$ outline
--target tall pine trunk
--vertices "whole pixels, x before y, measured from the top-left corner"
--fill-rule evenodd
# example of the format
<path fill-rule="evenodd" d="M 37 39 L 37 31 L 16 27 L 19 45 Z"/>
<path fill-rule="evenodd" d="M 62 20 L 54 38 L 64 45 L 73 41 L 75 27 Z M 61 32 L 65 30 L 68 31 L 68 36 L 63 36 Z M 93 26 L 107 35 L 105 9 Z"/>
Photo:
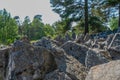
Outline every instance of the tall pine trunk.
<path fill-rule="evenodd" d="M 85 25 L 84 30 L 84 34 L 85 36 L 88 32 L 89 34 L 88 22 L 88 0 L 85 0 L 85 8 L 84 6 L 85 10 L 85 15 L 84 13 L 85 19 Z"/>

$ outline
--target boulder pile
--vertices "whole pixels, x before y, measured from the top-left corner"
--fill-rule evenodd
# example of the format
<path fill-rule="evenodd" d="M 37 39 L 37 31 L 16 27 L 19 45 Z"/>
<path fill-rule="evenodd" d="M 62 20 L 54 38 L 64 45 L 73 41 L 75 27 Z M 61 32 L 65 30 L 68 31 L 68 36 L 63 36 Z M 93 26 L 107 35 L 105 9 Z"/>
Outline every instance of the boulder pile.
<path fill-rule="evenodd" d="M 0 80 L 120 80 L 120 33 L 116 33 L 115 35 L 112 34 L 105 37 L 106 38 L 100 36 L 99 38 L 92 38 L 87 34 L 84 38 L 82 35 L 78 37 L 76 37 L 75 32 L 71 38 L 68 34 L 66 34 L 66 38 L 64 40 L 59 36 L 54 40 L 49 39 L 51 38 L 45 38 L 45 37 L 36 42 L 32 43 L 28 41 L 24 40 L 19 40 L 14 42 L 10 47 L 4 48 L 0 48 Z"/>

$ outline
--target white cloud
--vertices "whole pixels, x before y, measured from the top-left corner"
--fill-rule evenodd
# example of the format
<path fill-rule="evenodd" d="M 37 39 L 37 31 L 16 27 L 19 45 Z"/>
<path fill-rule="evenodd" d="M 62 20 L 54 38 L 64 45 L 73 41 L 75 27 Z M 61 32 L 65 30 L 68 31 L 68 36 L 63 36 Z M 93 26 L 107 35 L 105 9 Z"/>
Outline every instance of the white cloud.
<path fill-rule="evenodd" d="M 58 15 L 59 14 L 57 14 L 53 12 L 51 6 L 50 8 L 50 4 L 49 1 L 51 0 L 0 0 L 0 9 L 3 9 L 4 8 L 12 14 L 12 16 L 16 16 L 16 15 L 21 17 L 22 21 L 23 20 L 25 16 L 30 16 L 31 20 L 33 17 L 33 16 L 37 14 L 41 14 L 42 16 L 43 22 L 46 23 L 50 23 L 51 24 L 59 19 L 60 19 Z"/>

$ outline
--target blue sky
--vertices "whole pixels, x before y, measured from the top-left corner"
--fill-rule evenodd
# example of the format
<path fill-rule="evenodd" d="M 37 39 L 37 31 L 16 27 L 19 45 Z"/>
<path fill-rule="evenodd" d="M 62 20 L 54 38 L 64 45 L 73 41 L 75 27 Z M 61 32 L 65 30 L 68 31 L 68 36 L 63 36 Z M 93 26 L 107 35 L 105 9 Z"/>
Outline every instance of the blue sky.
<path fill-rule="evenodd" d="M 34 15 L 39 14 L 43 15 L 42 16 L 42 19 L 44 23 L 48 23 L 52 24 L 54 22 L 58 20 L 60 20 L 60 19 L 59 15 L 53 12 L 51 6 L 50 8 L 50 4 L 49 1 L 51 0 L 0 0 L 0 9 L 3 9 L 4 8 L 11 13 L 12 16 L 20 16 L 21 20 L 23 20 L 25 16 L 28 16 L 32 19 Z"/>

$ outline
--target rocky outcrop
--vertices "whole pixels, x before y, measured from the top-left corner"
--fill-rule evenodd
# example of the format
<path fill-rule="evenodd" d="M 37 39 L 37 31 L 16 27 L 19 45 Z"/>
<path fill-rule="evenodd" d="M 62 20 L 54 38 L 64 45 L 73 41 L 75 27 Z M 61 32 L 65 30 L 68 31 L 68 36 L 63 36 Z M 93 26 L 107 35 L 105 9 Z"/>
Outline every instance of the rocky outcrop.
<path fill-rule="evenodd" d="M 57 68 L 60 72 L 61 74 L 61 72 L 65 74 L 66 75 L 67 75 L 73 80 L 84 80 L 87 73 L 86 70 L 85 66 L 82 64 L 75 58 L 71 55 L 66 54 L 66 53 L 62 48 L 55 46 L 56 47 L 53 46 L 50 48 L 49 49 L 52 53 L 55 59 L 57 66 Z M 54 72 L 53 70 L 52 74 L 53 74 L 57 71 Z M 64 80 L 62 78 L 59 80 Z M 49 76 L 51 76 L 50 73 Z M 48 77 L 47 79 L 49 79 Z"/>
<path fill-rule="evenodd" d="M 89 73 L 88 74 L 86 78 L 86 80 L 120 80 L 120 60 L 116 60 L 118 61 L 112 61 L 108 63 L 96 66 L 91 68 Z"/>
<path fill-rule="evenodd" d="M 38 41 L 31 44 L 29 40 L 26 38 L 24 38 L 15 42 L 10 48 L 6 48 L 0 49 L 0 80 L 85 80 L 86 77 L 86 80 L 119 80 L 120 77 L 118 77 L 119 73 L 119 69 L 120 61 L 117 59 L 120 59 L 120 34 L 116 33 L 115 35 L 108 36 L 108 38 L 107 39 L 105 35 L 105 39 L 101 34 L 99 39 L 98 36 L 95 40 L 95 37 L 90 39 L 88 39 L 92 36 L 88 35 L 84 36 L 82 35 L 76 39 L 76 35 L 75 34 L 71 37 L 67 33 L 65 37 L 59 39 L 53 40 L 49 38 L 43 38 Z M 117 60 L 115 61 L 112 60 Z"/>
<path fill-rule="evenodd" d="M 80 61 L 78 61 L 74 58 L 71 56 L 67 56 L 66 54 L 66 59 L 65 60 L 66 64 L 65 65 L 63 61 L 63 63 L 61 67 L 60 67 L 56 70 L 50 73 L 46 74 L 45 79 L 46 80 L 85 80 L 85 79 L 87 72 L 85 66 L 83 66 L 83 65 L 78 62 Z M 59 63 L 58 65 L 60 65 Z"/>
<path fill-rule="evenodd" d="M 72 56 L 67 55 L 69 56 L 67 56 L 66 64 L 67 68 L 66 66 L 66 72 L 69 77 L 73 80 L 85 80 L 86 74 L 87 74 L 86 67 L 77 60 Z"/>
<path fill-rule="evenodd" d="M 111 58 L 110 54 L 106 51 L 98 49 L 91 49 L 88 51 L 87 52 L 85 63 L 86 67 L 89 69 L 93 66 L 94 66 L 105 63 L 110 62 L 108 61 L 112 59 Z"/>
<path fill-rule="evenodd" d="M 0 58 L 1 56 L 0 63 L 1 67 L 0 68 L 0 75 L 2 79 L 3 80 L 85 80 L 86 74 L 87 74 L 85 66 L 82 64 L 76 59 L 72 56 L 65 53 L 65 52 L 62 48 L 55 46 L 57 47 L 53 47 L 53 46 L 48 49 L 48 47 L 41 46 L 38 45 L 36 46 L 29 43 L 27 43 L 23 41 L 16 41 L 13 45 L 9 52 L 7 52 L 6 52 L 7 50 L 6 49 L 1 51 L 2 52 Z M 6 57 L 7 59 L 7 64 L 4 64 L 6 60 Z M 7 57 L 5 55 L 7 53 Z M 1 65 L 5 65 L 5 67 L 3 66 Z M 6 71 L 1 71 L 4 70 Z"/>
<path fill-rule="evenodd" d="M 54 58 L 51 52 L 46 49 L 42 47 L 36 47 L 29 44 L 25 43 L 21 41 L 16 41 L 13 46 L 12 51 L 11 51 L 9 60 L 8 69 L 6 76 L 6 79 L 4 80 L 28 80 L 43 79 L 46 73 L 48 73 L 58 68 L 57 67 L 57 66 Z"/>
<path fill-rule="evenodd" d="M 56 46 L 56 44 L 52 44 L 54 43 L 49 39 L 45 37 L 43 37 L 43 38 L 35 43 L 34 42 L 34 46 L 41 46 L 47 48 L 47 49 L 51 49 L 51 48 Z"/>
<path fill-rule="evenodd" d="M 85 65 L 85 61 L 86 53 L 89 49 L 85 46 L 80 44 L 75 43 L 70 41 L 67 42 L 60 47 L 63 48 L 65 52 L 69 55 L 71 55 L 75 58 L 81 63 L 84 65 Z"/>

